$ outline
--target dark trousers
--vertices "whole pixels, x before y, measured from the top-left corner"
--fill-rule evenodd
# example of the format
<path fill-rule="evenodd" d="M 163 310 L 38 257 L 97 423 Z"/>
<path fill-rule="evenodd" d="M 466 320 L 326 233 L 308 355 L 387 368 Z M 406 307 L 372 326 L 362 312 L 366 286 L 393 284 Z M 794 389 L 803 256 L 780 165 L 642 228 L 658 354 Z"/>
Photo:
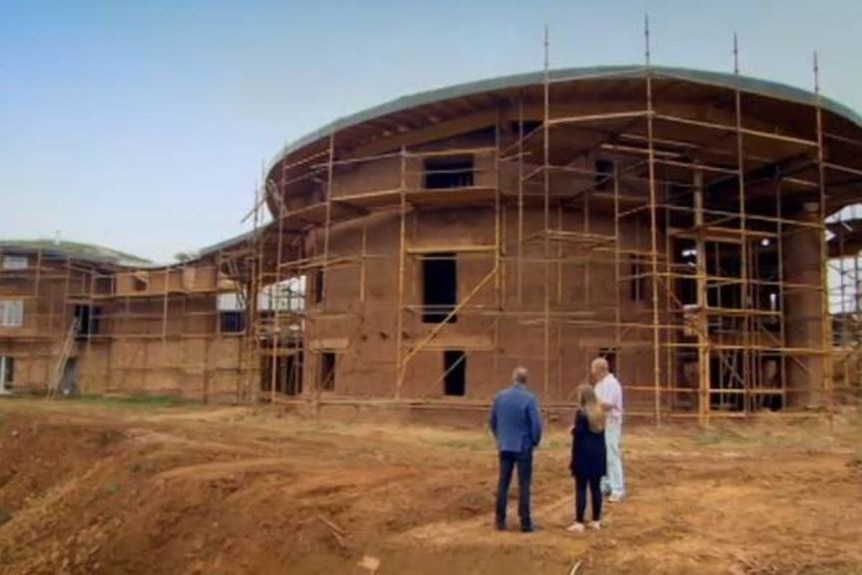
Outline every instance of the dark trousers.
<path fill-rule="evenodd" d="M 586 508 L 586 493 L 588 485 L 591 493 L 592 521 L 599 521 L 601 517 L 602 500 L 601 485 L 601 477 L 575 477 L 575 496 L 576 521 L 583 524 Z"/>
<path fill-rule="evenodd" d="M 532 473 L 532 450 L 527 450 L 523 452 L 499 452 L 499 468 L 500 472 L 498 486 L 496 504 L 496 519 L 498 526 L 504 525 L 506 517 L 508 493 L 514 468 L 517 467 L 519 490 L 519 502 L 518 511 L 522 528 L 532 527 L 530 512 L 530 493 Z"/>

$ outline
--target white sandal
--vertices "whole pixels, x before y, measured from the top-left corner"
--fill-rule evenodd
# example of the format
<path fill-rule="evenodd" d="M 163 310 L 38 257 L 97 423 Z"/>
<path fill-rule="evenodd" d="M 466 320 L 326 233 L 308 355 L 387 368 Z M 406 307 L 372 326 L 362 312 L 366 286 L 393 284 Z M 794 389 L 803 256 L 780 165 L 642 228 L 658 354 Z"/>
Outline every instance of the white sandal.
<path fill-rule="evenodd" d="M 586 528 L 583 523 L 576 522 L 565 529 L 571 533 L 580 533 L 584 532 Z"/>

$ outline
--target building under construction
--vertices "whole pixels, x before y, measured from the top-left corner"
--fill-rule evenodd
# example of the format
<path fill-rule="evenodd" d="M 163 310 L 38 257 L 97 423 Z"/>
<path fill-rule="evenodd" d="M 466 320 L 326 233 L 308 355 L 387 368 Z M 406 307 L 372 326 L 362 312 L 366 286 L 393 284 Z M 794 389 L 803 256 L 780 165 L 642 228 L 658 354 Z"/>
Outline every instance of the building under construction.
<path fill-rule="evenodd" d="M 837 323 L 829 311 L 828 262 L 856 261 L 862 238 L 855 221 L 835 217 L 862 196 L 862 117 L 819 94 L 732 74 L 637 65 L 563 70 L 493 79 L 410 96 L 340 120 L 286 147 L 272 163 L 252 213 L 253 231 L 204 251 L 198 259 L 169 267 L 66 263 L 55 279 L 68 289 L 52 288 L 51 321 L 33 326 L 26 337 L 41 340 L 44 365 L 27 383 L 59 382 L 65 355 L 89 366 L 86 390 L 167 391 L 209 399 L 290 398 L 336 402 L 386 399 L 447 406 L 485 404 L 521 363 L 530 369 L 532 385 L 547 406 L 571 404 L 593 356 L 606 356 L 624 384 L 629 412 L 653 417 L 743 415 L 762 409 L 795 409 L 833 402 L 837 385 L 849 385 L 857 347 L 857 266 L 837 264 L 842 303 Z M 9 326 L 0 329 L 0 353 L 15 357 L 16 381 L 34 345 Z M 4 264 L 0 294 L 9 301 L 8 286 L 44 286 L 46 261 L 41 256 L 27 283 L 15 284 Z M 80 329 L 98 318 L 101 328 Z M 38 287 L 32 297 L 46 299 Z"/>
<path fill-rule="evenodd" d="M 229 276 L 231 250 L 228 245 L 202 251 L 196 260 L 171 266 L 159 266 L 120 252 L 67 242 L 35 241 L 0 241 L 0 393 L 12 391 L 111 393 L 140 393 L 180 395 L 203 400 L 231 401 L 248 396 L 248 383 L 241 375 L 249 372 L 245 328 L 236 298 L 237 284 Z"/>

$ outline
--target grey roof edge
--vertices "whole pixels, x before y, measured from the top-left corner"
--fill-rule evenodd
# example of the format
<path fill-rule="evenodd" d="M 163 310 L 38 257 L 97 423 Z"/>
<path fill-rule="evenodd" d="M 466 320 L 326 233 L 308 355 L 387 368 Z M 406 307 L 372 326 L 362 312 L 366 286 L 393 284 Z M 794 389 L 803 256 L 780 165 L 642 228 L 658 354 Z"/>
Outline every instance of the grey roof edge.
<path fill-rule="evenodd" d="M 56 242 L 46 239 L 11 239 L 7 240 L 0 240 L 0 251 L 23 252 L 27 253 L 40 252 L 54 256 L 96 264 L 118 267 L 133 267 L 140 268 L 158 266 L 155 262 L 137 256 L 99 245 L 67 241 Z"/>
<path fill-rule="evenodd" d="M 635 65 L 611 65 L 549 70 L 548 75 L 550 82 L 555 82 L 606 77 L 611 78 L 640 78 L 652 73 L 652 77 L 678 79 L 730 89 L 738 88 L 742 91 L 808 105 L 820 104 L 824 109 L 843 117 L 862 128 L 862 115 L 841 103 L 810 91 L 783 83 L 730 73 L 675 67 Z M 435 102 L 502 89 L 518 88 L 541 84 L 544 80 L 544 71 L 539 71 L 489 78 L 416 93 L 398 98 L 335 120 L 285 145 L 268 164 L 266 170 L 267 175 L 280 160 L 306 146 L 329 136 L 338 131 L 386 115 Z"/>
<path fill-rule="evenodd" d="M 0 240 L 0 252 L 11 252 L 32 253 L 41 252 L 52 256 L 118 268 L 128 269 L 155 270 L 179 267 L 204 260 L 226 249 L 236 247 L 249 240 L 256 234 L 269 228 L 270 222 L 255 230 L 250 230 L 230 237 L 221 241 L 196 250 L 189 250 L 195 256 L 184 262 L 159 263 L 99 245 L 65 241 L 54 245 L 53 240 L 43 239 L 16 239 Z M 80 251 L 81 247 L 89 250 L 102 252 L 102 255 Z M 78 246 L 78 250 L 73 249 L 69 246 Z"/>
<path fill-rule="evenodd" d="M 253 236 L 261 230 L 251 230 L 239 234 L 197 250 L 195 260 L 202 259 L 228 248 L 233 247 L 251 239 Z M 266 226 L 262 226 L 264 229 Z"/>
<path fill-rule="evenodd" d="M 85 253 L 57 246 L 50 245 L 48 240 L 0 240 L 0 252 L 25 253 L 31 254 L 39 252 L 53 257 L 64 258 L 97 265 L 126 270 L 158 270 L 179 267 L 204 260 L 223 250 L 237 246 L 246 241 L 256 233 L 252 230 L 191 252 L 194 256 L 187 261 L 181 262 L 159 263 L 101 246 L 93 245 L 91 246 L 106 253 L 102 256 Z"/>

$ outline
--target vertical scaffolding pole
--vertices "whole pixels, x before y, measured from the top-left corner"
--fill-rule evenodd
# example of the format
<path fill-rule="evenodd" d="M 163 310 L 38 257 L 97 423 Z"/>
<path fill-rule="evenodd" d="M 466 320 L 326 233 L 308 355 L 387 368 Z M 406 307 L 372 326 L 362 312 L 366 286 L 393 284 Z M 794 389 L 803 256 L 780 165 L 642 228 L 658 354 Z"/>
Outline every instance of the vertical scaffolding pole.
<path fill-rule="evenodd" d="M 43 262 L 43 249 L 37 249 L 36 272 L 34 284 L 34 298 L 39 298 L 41 283 L 41 273 Z M 36 329 L 47 329 L 50 333 L 51 329 L 51 322 L 53 319 L 53 288 L 50 291 L 50 304 L 48 321 L 47 322 L 39 315 L 37 316 Z M 35 361 L 31 360 L 26 362 L 27 369 L 25 378 L 28 383 L 33 382 L 32 372 Z M 51 287 L 50 282 L 47 286 Z M 37 314 L 38 312 L 38 303 L 37 305 Z M 45 326 L 46 322 L 49 325 Z M 33 354 L 31 351 L 31 358 Z"/>
<path fill-rule="evenodd" d="M 543 77 L 544 99 L 543 134 L 544 138 L 543 157 L 543 176 L 544 216 L 543 223 L 544 255 L 544 383 L 544 400 L 549 401 L 550 377 L 550 272 L 551 268 L 549 260 L 550 256 L 550 199 L 549 156 L 550 152 L 549 139 L 550 130 L 549 121 L 549 106 L 550 102 L 549 93 L 550 88 L 549 77 L 549 30 L 546 24 L 544 42 L 544 73 Z"/>
<path fill-rule="evenodd" d="M 584 291 L 585 309 L 590 309 L 591 301 L 591 290 L 592 254 L 591 252 L 587 258 L 585 264 L 585 274 Z M 583 202 L 583 208 L 584 214 L 583 219 L 584 227 L 584 232 L 588 237 L 591 231 L 590 220 L 590 196 L 591 190 L 584 191 Z M 562 260 L 562 249 L 559 256 Z M 559 227 L 562 229 L 562 225 Z"/>
<path fill-rule="evenodd" d="M 327 301 L 328 281 L 328 264 L 330 245 L 330 233 L 332 213 L 333 182 L 334 172 L 334 156 L 335 132 L 330 133 L 327 173 L 327 186 L 326 193 L 324 237 L 323 256 L 321 264 L 321 272 L 320 277 L 323 282 L 321 293 L 321 304 L 325 309 Z"/>
<path fill-rule="evenodd" d="M 250 364 L 249 375 L 246 385 L 245 395 L 251 397 L 252 404 L 257 402 L 258 390 L 260 383 L 252 380 L 251 376 L 259 369 L 262 356 L 258 355 L 261 339 L 257 323 L 259 316 L 259 308 L 260 278 L 264 256 L 264 248 L 259 237 L 261 218 L 260 214 L 261 190 L 255 185 L 255 203 L 253 223 L 254 227 L 251 242 L 252 255 L 248 258 L 249 276 L 248 293 L 246 298 L 247 312 L 247 320 L 250 338 L 248 356 Z"/>
<path fill-rule="evenodd" d="M 494 269 L 498 271 L 495 275 L 495 300 L 493 352 L 493 379 L 497 380 L 499 365 L 499 355 L 496 351 L 499 347 L 500 327 L 500 312 L 504 306 L 502 273 L 503 267 L 501 263 L 503 256 L 503 218 L 501 196 L 500 157 L 501 149 L 501 127 L 502 119 L 498 113 L 495 125 L 494 178 L 495 176 L 495 193 L 494 212 L 495 232 Z"/>
<path fill-rule="evenodd" d="M 564 252 L 563 242 L 559 241 L 556 244 L 556 248 L 554 257 L 556 261 L 556 278 L 555 301 L 559 306 L 563 301 L 563 280 L 564 268 L 563 264 Z M 556 231 L 561 233 L 564 229 L 564 224 L 562 204 L 558 201 L 556 211 Z M 584 284 L 589 285 L 588 280 Z M 588 272 L 586 275 L 588 279 Z"/>
<path fill-rule="evenodd" d="M 852 291 L 853 301 L 851 308 L 853 315 L 853 322 L 851 326 L 853 330 L 851 334 L 851 344 L 855 352 L 847 359 L 848 369 L 848 378 L 845 382 L 844 387 L 849 389 L 851 385 L 849 376 L 852 374 L 858 379 L 859 375 L 859 363 L 857 354 L 859 342 L 859 329 L 858 325 L 860 310 L 860 298 L 862 298 L 862 286 L 860 286 L 860 261 L 859 253 L 854 250 L 853 261 L 853 287 Z M 852 356 L 854 363 L 851 367 L 850 360 Z"/>
<path fill-rule="evenodd" d="M 645 71 L 647 110 L 647 135 L 649 183 L 650 219 L 650 239 L 652 319 L 653 345 L 653 357 L 654 413 L 656 424 L 660 424 L 661 418 L 661 380 L 660 352 L 661 342 L 660 331 L 658 265 L 657 195 L 655 177 L 655 152 L 653 144 L 654 123 L 653 94 L 650 45 L 650 38 L 649 17 L 645 16 L 645 45 L 646 67 Z"/>
<path fill-rule="evenodd" d="M 396 330 L 396 382 L 395 399 L 400 399 L 405 375 L 403 361 L 403 339 L 404 319 L 403 315 L 404 299 L 406 255 L 406 222 L 407 202 L 406 192 L 407 178 L 406 174 L 407 164 L 406 148 L 402 147 L 401 152 L 400 196 L 398 258 L 398 288 Z"/>
<path fill-rule="evenodd" d="M 735 123 L 737 159 L 737 172 L 739 203 L 738 209 L 740 224 L 741 242 L 740 251 L 740 289 L 742 316 L 742 361 L 743 409 L 744 415 L 748 416 L 751 390 L 750 381 L 753 366 L 752 362 L 751 339 L 752 319 L 749 306 L 751 298 L 749 279 L 749 247 L 747 231 L 745 187 L 744 144 L 742 126 L 742 96 L 740 88 L 738 49 L 738 37 L 734 33 L 733 40 Z"/>
<path fill-rule="evenodd" d="M 675 302 L 675 295 L 673 291 L 675 284 L 674 262 L 672 257 L 673 251 L 673 239 L 670 233 L 664 233 L 664 250 L 665 256 L 662 271 L 664 279 L 664 289 L 663 308 L 667 315 L 667 330 L 665 334 L 664 357 L 665 365 L 667 366 L 665 388 L 672 389 L 677 388 L 674 358 L 678 356 L 679 350 L 675 345 L 678 335 L 678 328 L 672 324 L 673 317 L 672 312 Z M 673 199 L 671 195 L 673 191 L 666 183 L 663 187 L 665 191 L 665 198 L 663 214 L 661 221 L 665 231 L 670 227 L 670 203 Z"/>
<path fill-rule="evenodd" d="M 615 336 L 615 345 L 617 361 L 616 370 L 619 378 L 622 367 L 622 359 L 623 355 L 620 351 L 622 335 L 622 313 L 621 309 L 622 305 L 621 266 L 621 244 L 622 242 L 619 213 L 619 171 L 618 162 L 613 162 L 613 188 L 614 198 L 613 202 L 614 218 L 614 256 L 615 299 L 616 303 L 614 312 L 615 322 L 614 328 Z"/>
<path fill-rule="evenodd" d="M 96 273 L 92 268 L 89 272 L 89 277 L 90 281 L 88 303 L 89 308 L 88 319 L 86 347 L 86 354 L 87 358 L 92 358 L 92 340 L 93 336 L 95 319 L 94 316 L 96 312 L 95 301 L 94 297 Z M 86 379 L 81 377 L 82 383 L 80 386 L 79 393 L 84 395 L 85 391 L 85 387 L 82 382 Z M 99 312 L 101 315 L 101 310 Z"/>
<path fill-rule="evenodd" d="M 500 183 L 500 156 L 501 138 L 500 129 L 501 119 L 498 112 L 498 114 L 495 124 L 495 145 L 493 169 L 494 169 L 494 185 L 495 189 L 494 206 L 494 222 L 495 244 L 494 254 L 495 260 L 494 267 L 499 270 L 502 253 L 501 234 L 501 206 Z M 501 274 L 497 273 L 495 277 L 495 292 L 496 304 L 499 309 L 501 302 L 501 292 L 502 288 L 501 279 Z"/>
<path fill-rule="evenodd" d="M 274 292 L 277 296 L 275 308 L 271 310 L 273 317 L 273 325 L 271 341 L 272 352 L 270 380 L 270 400 L 274 405 L 276 398 L 276 390 L 278 379 L 278 361 L 282 330 L 281 325 L 281 288 L 280 284 L 281 278 L 281 268 L 283 256 L 283 235 L 284 215 L 282 202 L 276 202 L 278 209 L 278 231 L 277 254 L 274 280 L 270 287 L 270 307 L 272 308 L 272 297 Z M 265 185 L 264 194 L 268 190 Z"/>
<path fill-rule="evenodd" d="M 322 283 L 320 290 L 320 306 L 322 311 L 326 311 L 328 300 L 327 296 L 329 280 L 328 273 L 331 229 L 334 168 L 335 130 L 329 136 L 326 191 L 325 198 L 325 214 L 323 246 L 323 255 L 320 264 L 320 272 L 317 277 Z M 314 354 L 315 367 L 317 371 L 317 380 L 313 395 L 315 417 L 319 420 L 321 405 L 321 398 L 326 382 L 322 377 L 322 354 L 323 350 L 318 347 Z M 334 378 L 335 374 L 330 375 Z"/>
<path fill-rule="evenodd" d="M 163 301 L 161 333 L 161 349 L 162 361 L 164 362 L 167 347 L 166 343 L 170 293 L 169 289 L 170 281 L 170 268 L 166 267 L 164 271 L 164 280 Z"/>
<path fill-rule="evenodd" d="M 361 234 L 361 249 L 360 272 L 360 303 L 364 305 L 366 297 L 367 268 L 366 270 L 367 248 L 367 222 L 363 222 Z"/>
<path fill-rule="evenodd" d="M 60 306 L 59 329 L 64 332 L 67 329 L 65 324 L 67 315 L 67 309 L 71 288 L 72 269 L 71 260 L 68 256 L 65 259 L 65 269 L 66 273 L 63 292 L 62 302 Z M 53 316 L 52 319 L 52 325 L 53 323 Z"/>
<path fill-rule="evenodd" d="M 832 380 L 832 372 L 829 304 L 828 299 L 828 265 L 828 249 L 826 244 L 825 221 L 827 208 L 826 199 L 826 188 L 824 159 L 822 102 L 820 90 L 818 53 L 815 51 L 813 55 L 813 65 L 816 105 L 816 129 L 818 176 L 820 237 L 819 246 L 820 250 L 821 294 L 821 311 L 822 361 L 823 377 L 822 388 L 826 396 L 826 401 L 829 408 L 829 416 L 831 425 L 834 410 Z"/>
<path fill-rule="evenodd" d="M 43 262 L 43 250 L 39 249 L 37 252 L 36 267 L 34 285 L 34 297 L 38 298 L 40 293 L 41 281 L 41 273 Z"/>
<path fill-rule="evenodd" d="M 523 303 L 523 283 L 522 279 L 523 255 L 523 247 L 524 207 L 524 152 L 523 148 L 524 138 L 523 92 L 519 92 L 519 128 L 518 151 L 518 210 L 517 233 L 517 302 L 520 307 Z"/>
<path fill-rule="evenodd" d="M 557 390 L 561 398 L 564 397 L 563 390 L 564 373 L 563 334 L 565 329 L 564 322 L 558 322 L 555 326 L 555 338 L 556 342 L 555 349 Z M 564 268 L 563 264 L 564 252 L 563 242 L 557 242 L 557 247 L 555 256 L 556 262 L 556 290 L 555 301 L 558 307 L 563 304 L 563 276 Z M 557 202 L 557 231 L 562 232 L 564 228 L 562 202 Z M 587 278 L 586 284 L 590 283 Z"/>
<path fill-rule="evenodd" d="M 862 298 L 862 290 L 860 290 L 860 268 L 859 253 L 854 250 L 853 263 L 853 287 L 852 291 L 853 299 L 853 304 L 851 307 L 852 311 L 857 314 L 860 312 L 860 298 Z M 855 332 L 854 334 L 854 340 L 855 338 Z"/>
<path fill-rule="evenodd" d="M 708 303 L 707 260 L 706 245 L 701 231 L 697 234 L 696 253 L 696 301 L 698 314 L 695 319 L 696 325 L 698 372 L 698 414 L 699 422 L 703 425 L 708 425 L 710 412 L 710 393 L 711 389 L 710 372 L 710 350 L 708 333 L 709 325 L 707 313 Z M 694 191 L 695 225 L 697 230 L 702 230 L 704 224 L 703 201 L 703 171 L 695 168 L 694 177 Z"/>

